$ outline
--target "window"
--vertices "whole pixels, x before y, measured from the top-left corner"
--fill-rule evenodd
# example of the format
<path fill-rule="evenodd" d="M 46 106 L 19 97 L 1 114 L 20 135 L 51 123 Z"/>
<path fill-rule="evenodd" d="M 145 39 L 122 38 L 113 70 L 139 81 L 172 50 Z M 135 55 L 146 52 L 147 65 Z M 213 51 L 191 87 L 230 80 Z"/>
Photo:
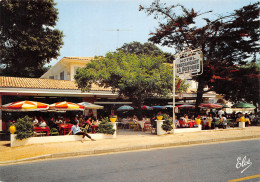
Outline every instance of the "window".
<path fill-rule="evenodd" d="M 60 80 L 64 80 L 64 71 L 63 71 L 61 72 L 60 73 Z"/>
<path fill-rule="evenodd" d="M 54 76 L 49 76 L 49 79 L 54 79 Z"/>

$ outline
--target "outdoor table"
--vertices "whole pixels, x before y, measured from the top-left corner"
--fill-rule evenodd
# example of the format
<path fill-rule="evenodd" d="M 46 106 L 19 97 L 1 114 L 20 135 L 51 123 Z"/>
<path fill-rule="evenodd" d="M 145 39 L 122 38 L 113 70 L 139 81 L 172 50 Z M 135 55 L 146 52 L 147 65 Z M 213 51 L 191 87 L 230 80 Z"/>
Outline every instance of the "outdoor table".
<path fill-rule="evenodd" d="M 62 130 L 64 135 L 65 135 L 67 131 L 68 133 L 70 131 L 72 126 L 74 125 L 71 124 L 60 124 L 59 127 L 60 134 L 62 134 Z"/>
<path fill-rule="evenodd" d="M 49 136 L 49 128 L 47 127 L 34 127 L 34 131 L 37 132 L 46 132 L 46 135 Z"/>
<path fill-rule="evenodd" d="M 142 130 L 143 131 L 144 131 L 143 128 L 144 130 L 144 125 L 146 121 L 147 120 L 143 120 L 141 121 L 137 121 L 137 124 L 139 124 Z"/>

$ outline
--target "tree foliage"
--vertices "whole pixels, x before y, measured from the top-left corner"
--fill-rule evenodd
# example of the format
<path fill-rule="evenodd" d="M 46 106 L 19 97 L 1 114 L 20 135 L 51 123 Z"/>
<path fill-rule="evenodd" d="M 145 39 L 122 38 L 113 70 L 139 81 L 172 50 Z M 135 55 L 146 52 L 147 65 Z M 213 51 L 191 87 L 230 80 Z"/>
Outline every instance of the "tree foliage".
<path fill-rule="evenodd" d="M 192 49 L 200 47 L 203 53 L 204 63 L 203 67 L 204 71 L 202 75 L 192 78 L 199 82 L 198 86 L 196 104 L 196 108 L 198 112 L 198 106 L 202 101 L 202 97 L 205 92 L 204 89 L 210 82 L 214 78 L 213 75 L 218 76 L 215 70 L 228 68 L 235 65 L 242 65 L 254 59 L 252 55 L 259 51 L 259 15 L 259 3 L 250 4 L 241 8 L 226 16 L 220 16 L 214 20 L 206 19 L 204 15 L 212 12 L 210 11 L 202 13 L 197 12 L 193 9 L 190 10 L 181 5 L 176 5 L 168 6 L 164 3 L 159 3 L 158 1 L 154 1 L 149 7 L 144 7 L 140 6 L 140 11 L 144 11 L 149 15 L 154 15 L 154 18 L 159 20 L 159 26 L 154 33 L 153 31 L 148 41 L 165 46 L 173 47 L 177 52 L 181 52 L 187 48 Z M 204 24 L 200 22 L 204 20 Z"/>
<path fill-rule="evenodd" d="M 226 100 L 230 100 L 234 102 L 238 102 L 242 100 L 246 102 L 252 103 L 257 106 L 257 103 L 259 106 L 260 86 L 260 67 L 259 63 L 250 63 L 248 64 L 243 66 L 237 67 L 239 66 L 233 66 L 228 69 L 226 69 L 222 71 L 220 70 L 219 76 L 212 76 L 215 78 L 211 80 L 210 86 L 211 84 L 215 91 L 217 92 L 224 95 Z"/>
<path fill-rule="evenodd" d="M 168 63 L 172 63 L 174 58 L 172 54 L 165 52 L 164 52 L 160 49 L 154 44 L 147 42 L 143 44 L 139 42 L 135 41 L 130 43 L 125 43 L 122 47 L 117 49 L 117 51 L 121 51 L 130 54 L 134 54 L 139 55 L 143 54 L 153 56 L 163 56 L 166 58 L 166 62 Z"/>
<path fill-rule="evenodd" d="M 22 1 L 18 0 L 2 0 L 0 3 L 0 71 L 1 69 L 0 75 L 11 76 L 32 77 L 39 76 L 39 72 L 44 71 L 44 65 L 50 62 L 52 58 L 57 58 L 59 55 L 59 51 L 63 43 L 62 39 L 63 35 L 62 32 L 54 28 L 58 19 L 58 10 L 54 7 L 55 5 L 54 0 L 46 0 L 42 1 L 34 0 L 26 0 Z"/>
<path fill-rule="evenodd" d="M 141 105 L 145 98 L 152 97 L 168 96 L 172 91 L 172 85 L 173 81 L 172 68 L 169 64 L 163 64 L 166 58 L 159 56 L 150 56 L 142 54 L 140 55 L 133 54 L 131 55 L 126 53 L 120 52 L 114 53 L 107 53 L 105 57 L 97 57 L 88 64 L 87 64 L 85 68 L 78 69 L 75 76 L 76 83 L 77 83 L 79 88 L 83 91 L 89 91 L 93 83 L 97 84 L 102 87 L 110 87 L 114 92 L 118 92 L 120 95 L 131 98 L 136 100 L 139 110 L 141 110 Z M 187 89 L 188 86 L 184 84 L 180 89 Z"/>

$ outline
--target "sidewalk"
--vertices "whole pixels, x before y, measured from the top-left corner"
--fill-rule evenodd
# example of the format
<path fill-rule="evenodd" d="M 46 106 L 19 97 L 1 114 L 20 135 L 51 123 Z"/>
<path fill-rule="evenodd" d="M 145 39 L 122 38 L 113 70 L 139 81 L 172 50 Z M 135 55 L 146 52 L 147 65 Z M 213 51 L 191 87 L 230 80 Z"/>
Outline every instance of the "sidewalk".
<path fill-rule="evenodd" d="M 244 129 L 232 128 L 228 129 L 210 130 L 204 130 L 200 132 L 187 133 L 177 134 L 171 134 L 159 136 L 153 134 L 134 131 L 136 132 L 129 132 L 129 130 L 119 130 L 117 138 L 113 139 L 107 139 L 92 141 L 86 140 L 83 144 L 79 141 L 71 142 L 53 143 L 34 145 L 23 146 L 11 148 L 9 145 L 10 141 L 0 141 L 0 164 L 4 164 L 13 163 L 24 161 L 28 161 L 40 159 L 53 158 L 58 158 L 84 155 L 101 154 L 113 152 L 129 151 L 133 150 L 157 148 L 162 147 L 179 146 L 184 145 L 208 143 L 217 143 L 223 141 L 228 141 L 246 139 L 260 139 L 260 127 L 248 127 Z"/>

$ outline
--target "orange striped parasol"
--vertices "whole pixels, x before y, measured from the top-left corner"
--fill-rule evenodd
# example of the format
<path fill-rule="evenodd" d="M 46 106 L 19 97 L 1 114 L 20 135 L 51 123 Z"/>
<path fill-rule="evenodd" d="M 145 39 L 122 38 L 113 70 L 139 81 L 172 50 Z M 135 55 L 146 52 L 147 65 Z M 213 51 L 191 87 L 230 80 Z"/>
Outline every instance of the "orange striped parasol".
<path fill-rule="evenodd" d="M 84 110 L 84 106 L 74 103 L 65 101 L 61 102 L 54 103 L 49 106 L 49 110 L 63 110 L 68 111 L 72 110 L 70 111 L 77 110 Z"/>
<path fill-rule="evenodd" d="M 29 111 L 36 111 L 47 110 L 49 107 L 49 105 L 45 103 L 33 101 L 29 101 L 25 100 L 27 101 L 20 101 L 7 104 L 6 104 L 1 107 L 2 111 L 26 111 L 24 112 Z"/>

